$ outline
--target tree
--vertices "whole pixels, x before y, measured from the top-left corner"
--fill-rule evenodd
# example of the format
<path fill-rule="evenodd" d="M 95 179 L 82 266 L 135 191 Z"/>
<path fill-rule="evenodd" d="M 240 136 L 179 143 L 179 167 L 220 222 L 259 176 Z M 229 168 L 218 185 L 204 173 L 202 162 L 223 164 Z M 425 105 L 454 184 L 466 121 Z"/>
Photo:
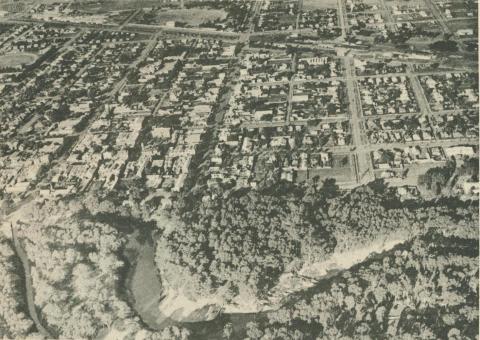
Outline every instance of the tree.
<path fill-rule="evenodd" d="M 339 188 L 337 184 L 336 185 L 336 180 L 332 178 L 328 178 L 323 181 L 323 184 L 320 190 L 320 195 L 326 199 L 331 199 L 339 196 Z"/>
<path fill-rule="evenodd" d="M 262 338 L 263 333 L 259 328 L 259 327 L 258 323 L 254 322 L 248 322 L 246 326 L 246 332 L 248 337 L 252 340 L 258 340 Z"/>
<path fill-rule="evenodd" d="M 440 52 L 456 52 L 458 51 L 458 47 L 456 42 L 451 40 L 441 40 L 433 43 L 429 45 L 430 49 Z"/>
<path fill-rule="evenodd" d="M 19 274 L 22 270 L 16 257 L 11 242 L 4 237 L 3 234 L 0 234 L 0 287 L 3 287 L 0 290 L 0 334 L 7 338 L 24 338 L 33 329 L 33 323 L 31 319 L 27 317 L 27 305 L 23 294 L 24 288 L 24 283 Z"/>
<path fill-rule="evenodd" d="M 68 104 L 64 102 L 62 102 L 57 109 L 53 111 L 52 116 L 52 121 L 57 122 L 65 120 L 70 114 L 70 109 Z"/>
<path fill-rule="evenodd" d="M 283 338 L 294 338 L 294 332 L 299 331 L 309 338 L 367 339 L 388 337 L 390 333 L 401 339 L 437 339 L 450 337 L 458 339 L 474 338 L 478 328 L 478 312 L 471 313 L 478 308 L 478 233 L 472 233 L 477 227 L 476 219 L 468 219 L 468 223 L 457 227 L 465 230 L 459 233 L 464 238 L 444 235 L 444 228 L 448 229 L 449 221 L 444 219 L 442 223 L 404 243 L 394 252 L 385 252 L 326 280 L 320 282 L 308 292 L 296 296 L 295 300 L 287 303 L 279 310 L 268 314 L 268 320 L 257 323 L 251 330 L 264 329 L 265 335 L 280 334 L 280 330 L 286 329 L 288 335 Z M 421 268 L 416 274 L 414 281 L 407 273 L 410 268 Z M 468 289 L 464 283 L 471 278 L 477 283 Z M 397 261 L 396 257 L 401 257 L 403 261 Z"/>
<path fill-rule="evenodd" d="M 231 338 L 233 334 L 233 327 L 232 323 L 228 322 L 230 323 L 225 324 L 223 331 L 223 338 L 227 340 L 231 339 Z"/>

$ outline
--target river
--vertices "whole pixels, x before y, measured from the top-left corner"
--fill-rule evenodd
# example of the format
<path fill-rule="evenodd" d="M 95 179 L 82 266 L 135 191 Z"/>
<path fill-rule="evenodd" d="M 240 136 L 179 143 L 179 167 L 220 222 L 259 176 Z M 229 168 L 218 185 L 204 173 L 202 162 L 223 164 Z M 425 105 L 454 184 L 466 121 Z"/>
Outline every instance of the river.
<path fill-rule="evenodd" d="M 17 237 L 16 227 L 11 226 L 14 249 L 17 255 L 21 262 L 24 271 L 25 287 L 26 300 L 29 314 L 33 321 L 38 332 L 48 339 L 53 338 L 52 333 L 43 325 L 37 312 L 37 308 L 34 302 L 34 297 L 30 264 L 29 259 L 20 241 Z"/>
<path fill-rule="evenodd" d="M 155 242 L 151 237 L 140 239 L 136 231 L 129 238 L 124 255 L 129 262 L 128 271 L 126 275 L 127 297 L 129 303 L 136 311 L 144 323 L 153 330 L 160 330 L 167 326 L 174 325 L 184 327 L 190 330 L 193 339 L 200 340 L 221 340 L 224 326 L 228 321 L 232 324 L 234 332 L 231 339 L 244 339 L 246 335 L 246 324 L 251 321 L 259 321 L 266 318 L 266 312 L 254 313 L 222 313 L 212 320 L 195 322 L 179 322 L 162 314 L 159 306 L 163 299 L 162 283 L 155 262 Z M 401 240 L 374 243 L 369 246 L 343 253 L 335 254 L 328 260 L 311 265 L 301 271 L 316 277 L 316 287 L 321 280 L 325 281 L 339 271 L 347 269 L 369 257 L 373 253 L 381 253 L 395 247 Z M 204 310 L 195 311 L 196 317 L 201 319 L 203 315 L 207 318 L 208 308 Z M 288 295 L 292 297 L 299 294 L 308 287 L 304 287 L 296 293 L 290 289 Z M 314 288 L 312 283 L 309 288 Z M 337 268 L 332 268 L 333 264 Z"/>
<path fill-rule="evenodd" d="M 262 313 L 243 313 L 221 314 L 211 321 L 189 322 L 179 322 L 163 315 L 159 309 L 159 305 L 163 298 L 162 283 L 157 270 L 155 262 L 155 250 L 154 241 L 150 238 L 143 240 L 139 240 L 138 233 L 136 232 L 129 236 L 128 242 L 124 251 L 124 257 L 129 262 L 128 271 L 126 274 L 127 298 L 128 302 L 138 314 L 144 323 L 153 330 L 160 330 L 167 326 L 173 325 L 185 327 L 190 330 L 193 339 L 204 340 L 223 340 L 222 334 L 224 325 L 229 322 L 233 325 L 233 335 L 232 339 L 241 339 L 245 338 L 245 331 L 247 322 L 258 320 L 266 316 Z"/>

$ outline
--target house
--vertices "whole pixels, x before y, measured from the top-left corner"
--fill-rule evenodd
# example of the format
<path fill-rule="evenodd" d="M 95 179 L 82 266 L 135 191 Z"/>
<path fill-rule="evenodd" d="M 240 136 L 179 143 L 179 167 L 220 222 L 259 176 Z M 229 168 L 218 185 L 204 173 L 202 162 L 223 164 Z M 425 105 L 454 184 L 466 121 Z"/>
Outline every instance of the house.
<path fill-rule="evenodd" d="M 473 194 L 478 195 L 480 192 L 480 183 L 476 182 L 464 182 L 462 188 L 464 193 L 467 194 Z"/>
<path fill-rule="evenodd" d="M 76 127 L 80 125 L 84 118 L 81 117 L 77 118 L 69 119 L 59 122 L 56 128 L 52 131 L 50 131 L 50 135 L 53 136 L 64 136 L 74 134 L 76 131 Z"/>
<path fill-rule="evenodd" d="M 456 31 L 457 35 L 461 37 L 468 36 L 473 36 L 474 34 L 474 30 L 472 28 L 469 28 L 465 29 L 460 29 Z"/>
<path fill-rule="evenodd" d="M 444 151 L 447 157 L 466 156 L 473 156 L 475 155 L 474 148 L 471 146 L 454 146 L 450 147 L 444 148 Z"/>
<path fill-rule="evenodd" d="M 18 182 L 12 185 L 5 188 L 5 192 L 7 193 L 11 193 L 15 194 L 22 193 L 26 191 L 30 185 L 30 183 L 26 181 L 24 182 Z"/>
<path fill-rule="evenodd" d="M 167 127 L 154 127 L 151 132 L 153 138 L 168 139 L 171 137 L 171 128 Z"/>

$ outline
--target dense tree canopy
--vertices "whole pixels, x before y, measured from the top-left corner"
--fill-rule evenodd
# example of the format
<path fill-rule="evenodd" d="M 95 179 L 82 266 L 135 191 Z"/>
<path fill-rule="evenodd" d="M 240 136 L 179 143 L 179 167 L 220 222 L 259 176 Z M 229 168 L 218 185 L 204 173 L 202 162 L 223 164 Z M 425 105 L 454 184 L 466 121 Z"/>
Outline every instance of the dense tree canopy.
<path fill-rule="evenodd" d="M 18 260 L 15 255 L 11 242 L 4 237 L 3 234 L 0 234 L 0 323 L 0 338 L 23 338 L 33 329 L 33 322 L 26 314 L 26 302 L 23 295 L 24 289 L 24 283 L 19 275 L 22 271 Z"/>
<path fill-rule="evenodd" d="M 332 255 L 367 246 L 373 242 L 399 239 L 407 241 L 390 252 L 372 256 L 364 262 L 327 279 L 309 291 L 293 296 L 281 310 L 269 314 L 269 322 L 250 323 L 244 332 L 251 339 L 380 338 L 389 336 L 395 338 L 472 338 L 471 329 L 478 326 L 478 269 L 478 239 L 475 228 L 478 224 L 478 202 L 464 202 L 453 198 L 401 201 L 396 192 L 379 180 L 347 192 L 341 192 L 333 180 L 315 181 L 311 185 L 301 187 L 286 182 L 255 190 L 217 190 L 201 199 L 185 196 L 179 204 L 180 223 L 165 228 L 157 243 L 157 264 L 162 274 L 162 281 L 171 287 L 187 287 L 192 298 L 212 294 L 220 295 L 227 301 L 239 296 L 266 297 L 284 272 L 296 273 L 303 264 L 326 260 Z M 36 304 L 45 324 L 59 336 L 67 338 L 93 338 L 101 331 L 114 328 L 133 337 L 140 334 L 146 339 L 187 339 L 190 333 L 182 328 L 170 327 L 156 333 L 145 329 L 135 313 L 119 294 L 120 272 L 124 266 L 120 256 L 126 235 L 138 221 L 145 221 L 155 207 L 140 204 L 146 194 L 132 186 L 125 197 L 95 193 L 91 196 L 57 201 L 34 201 L 26 205 L 18 226 L 18 234 L 31 262 Z M 31 321 L 23 315 L 24 327 L 16 332 L 28 333 Z M 0 327 L 4 326 L 8 336 L 14 334 L 0 313 Z M 232 327 L 227 325 L 223 330 L 225 338 L 235 338 Z M 22 315 L 20 309 L 6 299 L 6 304 Z M 1 252 L 9 260 L 9 251 Z"/>
<path fill-rule="evenodd" d="M 429 45 L 430 49 L 441 52 L 454 52 L 458 51 L 458 47 L 456 42 L 451 40 L 441 40 L 433 43 Z"/>
<path fill-rule="evenodd" d="M 478 333 L 478 237 L 477 233 L 478 219 L 471 220 L 467 223 L 457 224 L 451 219 L 445 219 L 433 228 L 389 252 L 372 258 L 352 268 L 341 273 L 306 293 L 301 293 L 279 310 L 269 314 L 269 323 L 249 325 L 257 331 L 250 339 L 314 339 L 318 338 L 337 339 L 374 339 L 391 337 L 397 339 L 474 339 Z"/>
<path fill-rule="evenodd" d="M 167 328 L 160 332 L 153 332 L 146 330 L 128 304 L 120 298 L 118 293 L 120 272 L 124 265 L 120 257 L 125 238 L 120 228 L 116 229 L 118 220 L 106 215 L 110 210 L 105 207 L 98 207 L 94 210 L 75 199 L 55 201 L 34 201 L 22 208 L 25 212 L 18 224 L 18 233 L 32 265 L 32 277 L 35 290 L 34 301 L 46 325 L 57 337 L 70 339 L 93 338 L 100 332 L 115 329 L 125 335 L 128 334 L 132 337 L 141 332 L 143 339 L 151 340 L 178 339 L 188 339 L 188 333 L 185 329 L 173 327 Z M 105 201 L 104 205 L 110 206 L 112 202 Z"/>
<path fill-rule="evenodd" d="M 289 201 L 272 196 L 261 196 L 253 191 L 234 194 L 226 200 L 220 199 L 206 202 L 200 206 L 198 220 L 186 227 L 176 229 L 160 243 L 161 253 L 175 264 L 193 271 L 194 278 L 207 289 L 227 285 L 232 288 L 234 293 L 243 288 L 252 289 L 254 294 L 267 290 L 273 281 L 292 260 L 301 256 L 303 238 L 314 229 L 313 225 L 303 217 L 302 206 Z M 163 271 L 168 275 L 171 268 L 169 279 L 176 280 L 176 268 L 165 266 Z"/>
<path fill-rule="evenodd" d="M 400 202 L 394 191 L 387 188 L 383 182 L 377 181 L 344 194 L 340 193 L 334 183 L 326 181 L 302 189 L 286 183 L 262 190 L 248 190 L 217 192 L 210 199 L 196 200 L 192 199 L 184 203 L 187 207 L 181 212 L 184 223 L 171 232 L 163 235 L 158 245 L 157 262 L 165 281 L 174 287 L 188 285 L 193 296 L 218 292 L 226 293 L 225 298 L 234 296 L 241 292 L 247 291 L 254 296 L 262 297 L 276 284 L 280 275 L 288 271 L 294 271 L 299 262 L 310 262 L 326 260 L 334 252 L 341 252 L 365 246 L 377 241 L 407 239 L 423 231 L 429 225 L 457 216 L 456 206 L 465 206 L 462 202 L 455 200 L 432 204 L 419 200 L 415 202 Z"/>

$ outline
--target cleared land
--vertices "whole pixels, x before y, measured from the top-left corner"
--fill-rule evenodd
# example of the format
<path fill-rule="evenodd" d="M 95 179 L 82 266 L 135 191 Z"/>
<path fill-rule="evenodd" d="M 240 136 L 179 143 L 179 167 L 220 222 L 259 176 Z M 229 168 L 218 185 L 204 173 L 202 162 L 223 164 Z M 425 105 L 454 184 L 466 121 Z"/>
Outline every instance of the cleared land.
<path fill-rule="evenodd" d="M 158 0 L 116 0 L 94 1 L 83 1 L 77 0 L 72 3 L 71 7 L 78 10 L 85 11 L 95 13 L 110 13 L 114 11 L 133 10 L 143 8 L 149 8 L 161 6 L 162 2 Z"/>
<path fill-rule="evenodd" d="M 297 172 L 297 177 L 296 182 L 302 182 L 308 179 L 312 179 L 318 176 L 321 181 L 330 178 L 334 178 L 337 183 L 350 182 L 353 180 L 352 170 L 348 166 L 343 168 L 325 169 L 311 169 L 307 171 L 301 170 Z"/>
<path fill-rule="evenodd" d="M 403 169 L 403 171 L 406 171 L 406 177 L 402 179 L 403 178 L 388 178 L 386 179 L 390 185 L 395 186 L 395 185 L 402 186 L 406 185 L 413 186 L 417 186 L 418 180 L 419 177 L 427 172 L 428 169 L 436 167 L 441 167 L 446 165 L 446 162 L 435 162 L 437 163 L 415 164 L 410 165 L 407 169 Z M 375 169 L 375 175 L 377 178 L 381 178 L 381 173 L 385 171 Z"/>
<path fill-rule="evenodd" d="M 312 10 L 330 8 L 337 8 L 337 0 L 304 0 L 303 3 L 303 9 L 306 10 Z"/>
<path fill-rule="evenodd" d="M 14 67 L 20 65 L 29 64 L 33 62 L 37 59 L 37 55 L 28 53 L 17 53 L 13 54 L 8 54 L 0 56 L 0 68 L 9 67 Z"/>
<path fill-rule="evenodd" d="M 476 19 L 466 19 L 462 20 L 458 20 L 448 21 L 447 24 L 452 31 L 455 32 L 462 29 L 474 29 L 474 33 L 478 28 L 478 20 Z M 476 36 L 475 32 L 471 37 L 475 37 Z"/>
<path fill-rule="evenodd" d="M 304 171 L 298 171 L 296 181 L 299 182 L 315 178 L 317 176 L 322 180 L 329 178 L 333 178 L 339 183 L 350 182 L 354 180 L 354 175 L 350 160 L 349 160 L 348 156 L 334 155 L 333 160 L 332 168 L 316 169 L 311 169 Z"/>
<path fill-rule="evenodd" d="M 155 20 L 156 24 L 164 24 L 170 21 L 181 22 L 191 26 L 197 26 L 203 23 L 214 20 L 219 19 L 224 20 L 228 14 L 223 10 L 203 8 L 196 8 L 194 9 L 170 9 L 160 10 L 156 13 Z"/>

